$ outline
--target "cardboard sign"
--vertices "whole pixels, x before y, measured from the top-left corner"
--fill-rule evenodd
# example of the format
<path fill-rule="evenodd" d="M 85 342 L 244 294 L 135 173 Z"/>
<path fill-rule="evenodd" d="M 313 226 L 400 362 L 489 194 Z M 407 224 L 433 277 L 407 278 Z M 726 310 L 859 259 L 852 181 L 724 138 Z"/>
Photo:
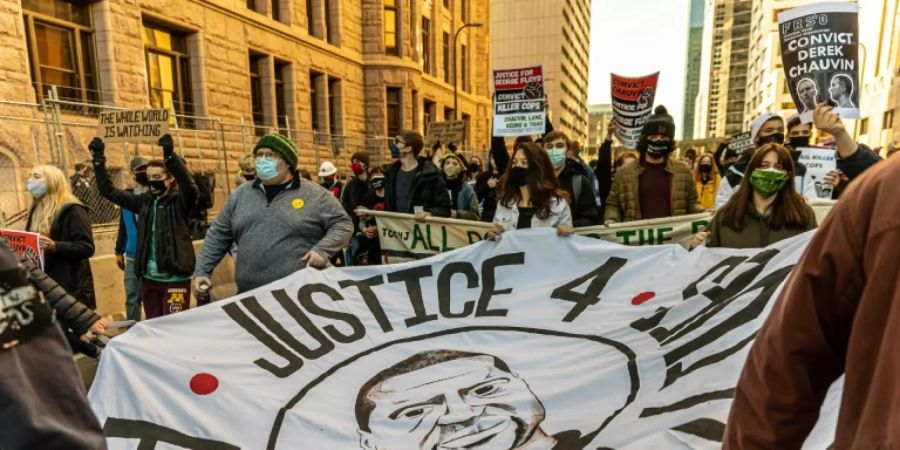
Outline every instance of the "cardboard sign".
<path fill-rule="evenodd" d="M 495 92 L 494 105 L 493 132 L 494 136 L 515 136 L 543 134 L 545 130 L 546 112 L 542 66 L 505 70 L 497 70 L 493 71 Z"/>
<path fill-rule="evenodd" d="M 859 61 L 858 52 L 859 42 L 858 5 L 853 3 L 818 3 L 792 9 L 778 14 L 779 30 L 784 71 L 790 92 L 803 123 L 811 123 L 815 105 L 822 102 L 832 104 L 835 112 L 843 118 L 859 118 Z"/>
<path fill-rule="evenodd" d="M 0 229 L 0 234 L 5 240 L 7 245 L 15 251 L 18 255 L 22 256 L 35 265 L 43 269 L 44 258 L 43 251 L 40 246 L 39 241 L 40 235 L 36 233 L 7 229 Z"/>
<path fill-rule="evenodd" d="M 836 163 L 837 159 L 835 150 L 819 148 L 798 148 L 801 153 L 798 161 L 806 166 L 806 172 L 804 176 L 804 185 L 813 185 L 815 188 L 816 196 L 820 199 L 831 199 L 833 191 L 833 187 L 829 185 L 823 184 L 823 179 L 829 172 L 837 169 Z"/>
<path fill-rule="evenodd" d="M 635 149 L 644 124 L 652 112 L 659 72 L 649 75 L 635 78 L 622 76 L 611 73 L 611 91 L 614 120 L 618 123 L 617 136 L 624 146 L 631 149 Z"/>
<path fill-rule="evenodd" d="M 748 149 L 756 146 L 751 139 L 751 131 L 747 131 L 734 136 L 727 146 L 729 152 L 734 154 L 739 155 Z"/>
<path fill-rule="evenodd" d="M 167 109 L 145 109 L 141 110 L 108 111 L 100 113 L 97 135 L 106 143 L 129 142 L 157 142 L 159 138 L 168 133 L 168 124 L 171 112 Z"/>
<path fill-rule="evenodd" d="M 427 129 L 425 147 L 430 149 L 437 141 L 445 145 L 451 143 L 460 144 L 465 141 L 466 122 L 462 120 L 456 121 L 435 122 L 429 123 Z"/>

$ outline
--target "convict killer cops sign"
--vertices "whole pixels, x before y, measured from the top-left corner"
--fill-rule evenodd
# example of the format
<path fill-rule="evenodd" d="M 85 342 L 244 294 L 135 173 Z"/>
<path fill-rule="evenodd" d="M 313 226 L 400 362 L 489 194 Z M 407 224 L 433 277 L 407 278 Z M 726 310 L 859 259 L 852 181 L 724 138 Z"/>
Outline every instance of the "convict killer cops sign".
<path fill-rule="evenodd" d="M 498 136 L 515 136 L 541 134 L 545 133 L 546 110 L 544 92 L 544 80 L 541 66 L 493 71 L 494 83 L 494 102 L 493 135 Z"/>
<path fill-rule="evenodd" d="M 756 250 L 701 249 L 690 253 L 678 246 L 628 247 L 578 236 L 559 238 L 549 228 L 513 232 L 498 242 L 485 242 L 420 261 L 391 265 L 302 271 L 264 287 L 210 305 L 142 323 L 111 342 L 102 359 L 89 399 L 107 434 L 110 449 L 155 448 L 157 444 L 210 449 L 541 449 L 647 448 L 648 443 L 673 440 L 697 449 L 718 447 L 734 388 L 752 339 L 812 234 Z"/>

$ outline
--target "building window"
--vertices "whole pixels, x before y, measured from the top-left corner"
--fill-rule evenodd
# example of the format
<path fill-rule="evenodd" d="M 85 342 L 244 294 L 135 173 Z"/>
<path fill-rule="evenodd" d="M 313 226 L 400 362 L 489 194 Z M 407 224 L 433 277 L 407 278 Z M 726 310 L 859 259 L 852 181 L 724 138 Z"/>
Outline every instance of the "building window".
<path fill-rule="evenodd" d="M 423 69 L 425 73 L 432 74 L 432 65 L 431 48 L 432 44 L 431 39 L 431 23 L 429 19 L 423 16 L 421 25 L 422 53 L 422 59 Z"/>
<path fill-rule="evenodd" d="M 426 128 L 437 119 L 437 114 L 436 103 L 432 101 L 426 99 L 423 103 L 423 107 L 424 113 L 423 121 Z"/>
<path fill-rule="evenodd" d="M 312 36 L 316 36 L 315 31 L 315 23 L 314 16 L 315 18 L 314 4 L 314 0 L 306 0 L 306 7 L 307 21 L 308 35 Z"/>
<path fill-rule="evenodd" d="M 256 11 L 256 0 L 246 0 L 246 7 L 251 10 Z"/>
<path fill-rule="evenodd" d="M 467 47 L 466 45 L 461 45 L 460 51 L 461 53 L 460 57 L 461 61 L 460 65 L 461 71 L 461 79 L 462 87 L 463 91 L 467 92 L 470 90 L 469 85 L 469 65 Z"/>
<path fill-rule="evenodd" d="M 412 107 L 412 126 L 414 130 L 420 130 L 419 125 L 419 109 L 418 105 L 419 99 L 419 95 L 417 90 L 413 90 L 411 95 Z"/>
<path fill-rule="evenodd" d="M 397 0 L 384 0 L 384 34 L 385 54 L 400 56 L 399 29 L 399 17 L 397 4 Z"/>
<path fill-rule="evenodd" d="M 325 35 L 327 38 L 328 43 L 336 46 L 340 46 L 340 32 L 339 11 L 340 1 L 330 0 L 325 0 L 324 4 L 325 14 L 326 31 Z"/>
<path fill-rule="evenodd" d="M 462 114 L 461 117 L 464 122 L 465 122 L 464 141 L 466 148 L 469 148 L 470 144 L 470 133 L 471 119 L 470 115 L 466 114 Z"/>
<path fill-rule="evenodd" d="M 861 118 L 863 119 L 859 119 L 858 125 L 859 129 L 858 135 L 863 135 L 868 133 L 868 118 Z"/>
<path fill-rule="evenodd" d="M 402 117 L 401 102 L 402 88 L 392 87 L 388 87 L 386 90 L 386 114 L 387 136 L 396 136 L 402 128 Z"/>
<path fill-rule="evenodd" d="M 450 121 L 455 120 L 454 110 L 452 108 L 446 107 L 444 109 L 444 121 Z"/>
<path fill-rule="evenodd" d="M 448 8 L 449 10 L 449 0 L 443 0 L 443 6 L 444 8 Z"/>
<path fill-rule="evenodd" d="M 150 106 L 157 108 L 173 108 L 178 115 L 193 115 L 193 108 L 191 92 L 192 87 L 189 66 L 189 58 L 187 53 L 186 34 L 154 24 L 144 23 L 143 28 L 143 40 L 145 48 L 150 98 Z M 189 121 L 182 120 L 180 123 Z"/>
<path fill-rule="evenodd" d="M 463 23 L 467 23 L 469 20 L 470 9 L 469 0 L 460 0 L 461 14 L 461 18 Z"/>
<path fill-rule="evenodd" d="M 90 13 L 88 5 L 71 3 L 60 0 L 22 0 L 27 45 L 30 57 L 32 78 L 38 98 L 42 98 L 52 86 L 56 86 L 59 97 L 66 100 L 81 102 L 94 102 L 98 100 L 96 73 Z"/>
<path fill-rule="evenodd" d="M 893 109 L 885 112 L 883 118 L 883 124 L 882 128 L 885 129 L 890 129 L 893 127 L 894 115 L 894 111 Z"/>
<path fill-rule="evenodd" d="M 318 84 L 323 74 L 311 71 L 309 76 L 310 94 L 310 103 L 311 125 L 312 129 L 317 132 L 323 132 L 322 125 L 319 119 L 320 115 L 320 111 L 318 99 L 319 93 L 318 88 Z"/>
<path fill-rule="evenodd" d="M 331 135 L 338 135 L 343 133 L 340 117 L 342 116 L 341 111 L 341 103 L 340 99 L 341 93 L 341 83 L 340 79 L 334 78 L 329 78 L 328 83 L 329 127 Z"/>
<path fill-rule="evenodd" d="M 261 75 L 262 71 L 261 67 L 265 60 L 265 56 L 257 54 L 250 53 L 249 59 L 250 96 L 252 117 L 255 135 L 260 136 L 264 135 L 266 130 L 265 125 L 265 118 L 263 102 L 262 81 Z"/>
<path fill-rule="evenodd" d="M 444 32 L 442 37 L 443 49 L 443 60 L 444 80 L 446 83 L 450 83 L 450 36 L 448 32 Z"/>
<path fill-rule="evenodd" d="M 273 20 L 281 22 L 281 0 L 271 0 L 271 16 Z"/>
<path fill-rule="evenodd" d="M 284 130 L 289 128 L 287 112 L 287 92 L 286 79 L 291 67 L 289 63 L 280 61 L 276 61 L 275 66 L 274 78 L 275 90 L 276 114 L 277 124 L 280 130 Z"/>

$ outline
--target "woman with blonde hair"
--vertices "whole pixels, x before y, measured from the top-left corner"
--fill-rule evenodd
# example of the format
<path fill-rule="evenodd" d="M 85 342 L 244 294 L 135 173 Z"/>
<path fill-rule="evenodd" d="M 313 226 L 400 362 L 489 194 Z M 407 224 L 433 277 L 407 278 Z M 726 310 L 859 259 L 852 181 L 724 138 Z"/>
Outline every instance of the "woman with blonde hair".
<path fill-rule="evenodd" d="M 95 250 L 88 208 L 73 194 L 67 181 L 61 170 L 53 166 L 42 165 L 34 167 L 26 186 L 33 199 L 26 226 L 27 231 L 40 234 L 40 246 L 44 253 L 44 271 L 55 281 L 74 297 L 92 309 L 96 307 L 89 261 Z"/>

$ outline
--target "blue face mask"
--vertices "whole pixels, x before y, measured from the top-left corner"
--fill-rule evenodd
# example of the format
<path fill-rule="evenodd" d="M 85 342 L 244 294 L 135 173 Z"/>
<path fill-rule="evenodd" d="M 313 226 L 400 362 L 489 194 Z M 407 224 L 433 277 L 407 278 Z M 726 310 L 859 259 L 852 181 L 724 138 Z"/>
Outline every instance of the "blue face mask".
<path fill-rule="evenodd" d="M 566 156 L 565 149 L 551 148 L 553 149 L 548 150 L 548 155 L 554 168 L 558 168 L 562 166 L 566 160 Z"/>
<path fill-rule="evenodd" d="M 392 143 L 389 143 L 389 147 L 390 153 L 392 158 L 399 158 L 400 156 L 400 149 L 394 142 L 390 142 Z"/>
<path fill-rule="evenodd" d="M 275 160 L 264 157 L 258 157 L 256 160 L 256 173 L 259 178 L 263 180 L 268 180 L 273 178 L 278 175 L 277 164 Z"/>
<path fill-rule="evenodd" d="M 45 182 L 35 181 L 27 181 L 27 189 L 31 194 L 35 198 L 40 198 L 47 194 L 47 186 Z"/>

